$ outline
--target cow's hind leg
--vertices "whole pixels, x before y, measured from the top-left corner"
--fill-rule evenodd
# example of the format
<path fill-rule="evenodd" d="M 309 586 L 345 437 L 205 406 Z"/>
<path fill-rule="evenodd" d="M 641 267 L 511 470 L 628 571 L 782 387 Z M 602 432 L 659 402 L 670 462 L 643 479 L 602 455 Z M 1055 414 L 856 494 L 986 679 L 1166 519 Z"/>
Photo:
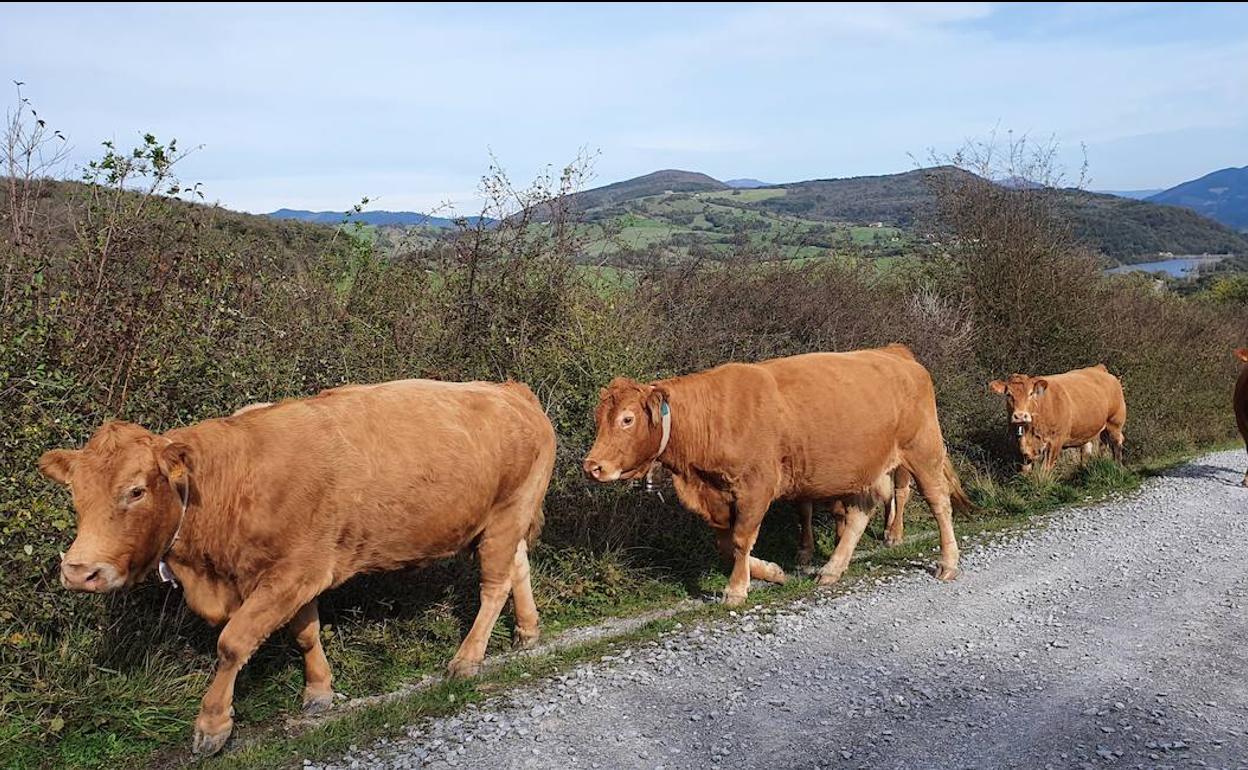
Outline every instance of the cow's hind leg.
<path fill-rule="evenodd" d="M 846 525 L 846 507 L 844 501 L 838 498 L 834 500 L 831 506 L 832 513 L 834 518 L 836 539 L 837 544 L 843 539 Z"/>
<path fill-rule="evenodd" d="M 830 585 L 839 580 L 848 567 L 856 546 L 867 526 L 869 515 L 863 508 L 863 501 L 853 497 L 843 504 L 844 511 L 843 524 L 834 553 L 825 566 L 820 571 L 818 585 Z"/>
<path fill-rule="evenodd" d="M 515 612 L 516 622 L 512 645 L 520 649 L 526 649 L 535 645 L 540 635 L 539 618 L 532 590 L 530 565 L 527 554 L 527 543 L 523 539 L 516 545 L 512 578 L 512 594 Z"/>
<path fill-rule="evenodd" d="M 911 473 L 899 466 L 894 472 L 893 478 L 894 494 L 885 504 L 886 513 L 884 542 L 886 546 L 893 547 L 901 544 L 904 540 L 904 512 L 911 495 Z"/>
<path fill-rule="evenodd" d="M 331 707 L 333 698 L 331 671 L 321 643 L 317 600 L 314 599 L 303 606 L 287 626 L 304 657 L 305 675 L 305 687 L 302 700 L 304 712 L 317 713 Z"/>
<path fill-rule="evenodd" d="M 1125 441 L 1125 437 L 1120 426 L 1110 424 L 1106 426 L 1103 432 L 1103 441 L 1108 444 L 1112 452 L 1113 459 L 1120 464 L 1123 462 L 1123 448 Z"/>
<path fill-rule="evenodd" d="M 204 697 L 195 724 L 193 749 L 196 753 L 213 754 L 221 749 L 230 736 L 233 726 L 232 707 L 235 681 L 240 670 L 262 642 L 276 630 L 290 621 L 305 606 L 330 585 L 330 576 L 297 572 L 290 563 L 275 566 L 226 623 L 218 639 L 218 657 L 216 671 Z"/>
<path fill-rule="evenodd" d="M 493 526 L 488 525 L 480 537 L 477 548 L 480 571 L 480 606 L 472 627 L 447 667 L 451 677 L 471 677 L 477 674 L 484 657 L 491 632 L 512 589 L 518 544 L 524 540 L 515 523 L 521 518 L 496 511 L 489 514 Z"/>
<path fill-rule="evenodd" d="M 814 505 L 812 501 L 801 501 L 799 505 L 799 518 L 800 532 L 799 547 L 796 558 L 797 564 L 804 567 L 810 563 L 814 552 L 813 523 L 813 511 Z"/>

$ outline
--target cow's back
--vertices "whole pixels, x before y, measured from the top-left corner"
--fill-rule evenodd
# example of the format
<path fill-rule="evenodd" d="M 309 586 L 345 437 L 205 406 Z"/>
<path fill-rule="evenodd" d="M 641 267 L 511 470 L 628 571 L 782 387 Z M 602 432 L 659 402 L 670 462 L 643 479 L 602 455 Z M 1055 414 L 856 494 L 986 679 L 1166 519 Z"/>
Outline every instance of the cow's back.
<path fill-rule="evenodd" d="M 918 441 L 940 441 L 933 385 L 926 369 L 902 345 L 885 348 L 841 353 L 812 353 L 768 361 L 760 364 L 774 379 L 781 406 L 780 415 L 786 440 L 782 450 L 789 464 L 794 488 L 786 493 L 789 497 L 807 494 L 827 495 L 858 490 L 874 482 L 882 473 L 896 466 L 900 450 Z"/>
<path fill-rule="evenodd" d="M 238 483 L 252 499 L 241 524 L 258 541 L 283 543 L 282 548 L 335 555 L 335 583 L 359 571 L 390 569 L 455 553 L 479 534 L 489 513 L 538 477 L 548 480 L 554 457 L 554 431 L 533 394 L 523 384 L 449 383 L 425 380 L 405 380 L 373 385 L 351 385 L 224 419 L 218 429 L 244 435 L 250 462 Z"/>
<path fill-rule="evenodd" d="M 1120 380 L 1101 365 L 1097 365 L 1060 374 L 1045 377 L 1056 396 L 1055 407 L 1061 411 L 1053 417 L 1060 428 L 1068 434 L 1067 441 L 1069 445 L 1083 444 L 1098 437 L 1109 420 L 1120 413 L 1125 417 L 1125 401 Z"/>

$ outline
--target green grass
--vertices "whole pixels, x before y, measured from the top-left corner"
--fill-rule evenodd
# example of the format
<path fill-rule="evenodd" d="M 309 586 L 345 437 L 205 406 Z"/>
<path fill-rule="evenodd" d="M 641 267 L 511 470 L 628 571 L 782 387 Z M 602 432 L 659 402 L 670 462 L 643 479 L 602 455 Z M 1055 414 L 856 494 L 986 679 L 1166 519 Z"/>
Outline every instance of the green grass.
<path fill-rule="evenodd" d="M 695 193 L 696 198 L 706 200 L 725 201 L 731 203 L 751 203 L 785 196 L 788 191 L 782 188 L 761 188 L 759 189 L 742 189 L 734 191 L 714 191 Z"/>

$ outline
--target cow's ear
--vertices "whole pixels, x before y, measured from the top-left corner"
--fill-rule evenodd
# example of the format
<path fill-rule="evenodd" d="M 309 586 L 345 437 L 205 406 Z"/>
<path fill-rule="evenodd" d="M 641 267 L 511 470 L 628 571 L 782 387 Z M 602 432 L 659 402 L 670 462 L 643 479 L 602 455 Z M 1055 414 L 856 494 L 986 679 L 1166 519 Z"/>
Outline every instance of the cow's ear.
<path fill-rule="evenodd" d="M 652 424 L 657 425 L 661 424 L 662 418 L 661 410 L 664 403 L 667 399 L 667 392 L 660 387 L 647 385 L 646 387 L 647 391 L 645 398 L 645 404 L 648 415 Z"/>
<path fill-rule="evenodd" d="M 64 485 L 68 485 L 70 476 L 80 454 L 79 450 L 56 449 L 43 453 L 38 462 L 38 468 L 43 475 L 52 480 Z"/>
<path fill-rule="evenodd" d="M 1033 395 L 1037 397 L 1042 397 L 1047 389 L 1048 385 L 1047 380 L 1043 379 L 1038 379 L 1033 382 L 1032 391 Z"/>
<path fill-rule="evenodd" d="M 185 444 L 177 442 L 172 442 L 160 449 L 157 456 L 159 469 L 173 488 L 179 499 L 185 504 L 189 499 L 190 478 L 193 465 L 190 447 Z"/>
<path fill-rule="evenodd" d="M 1000 380 L 993 380 L 988 383 L 988 389 L 992 392 L 998 394 L 1005 394 L 1007 389 L 1005 381 Z"/>
<path fill-rule="evenodd" d="M 1240 348 L 1235 351 L 1235 354 L 1238 359 L 1243 362 L 1248 363 L 1248 348 Z"/>

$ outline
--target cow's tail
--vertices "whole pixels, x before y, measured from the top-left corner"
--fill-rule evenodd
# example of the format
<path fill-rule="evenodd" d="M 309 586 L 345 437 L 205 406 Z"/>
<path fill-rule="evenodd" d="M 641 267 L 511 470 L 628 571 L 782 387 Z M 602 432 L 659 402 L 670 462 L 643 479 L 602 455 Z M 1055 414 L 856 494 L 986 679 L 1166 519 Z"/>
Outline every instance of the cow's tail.
<path fill-rule="evenodd" d="M 968 513 L 976 510 L 976 506 L 967 495 L 964 490 L 950 458 L 947 454 L 943 465 L 943 473 L 950 495 L 951 504 L 955 511 L 962 513 Z"/>
<path fill-rule="evenodd" d="M 527 546 L 532 549 L 539 537 L 544 524 L 544 507 L 539 505 L 531 521 L 525 537 Z"/>

